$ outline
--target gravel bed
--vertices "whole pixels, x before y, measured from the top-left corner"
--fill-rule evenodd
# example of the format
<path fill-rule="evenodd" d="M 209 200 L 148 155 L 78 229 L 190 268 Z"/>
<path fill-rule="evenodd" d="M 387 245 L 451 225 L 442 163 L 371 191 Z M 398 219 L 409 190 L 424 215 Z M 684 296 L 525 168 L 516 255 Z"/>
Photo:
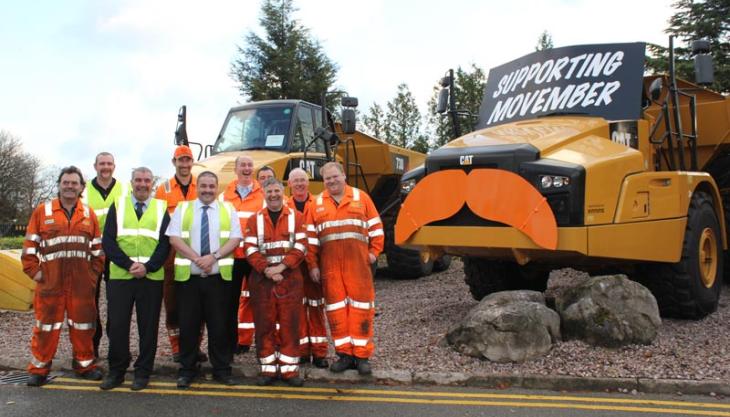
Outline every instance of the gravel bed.
<path fill-rule="evenodd" d="M 724 287 L 718 311 L 700 321 L 664 320 L 654 343 L 648 346 L 632 345 L 617 349 L 593 347 L 579 341 L 566 341 L 556 344 L 547 356 L 521 364 L 502 364 L 473 358 L 457 353 L 444 343 L 444 336 L 449 329 L 456 325 L 477 302 L 472 299 L 463 281 L 462 262 L 454 260 L 449 270 L 417 280 L 396 280 L 389 278 L 387 269 L 379 269 L 376 282 L 375 354 L 372 359 L 373 367 L 381 369 L 397 369 L 414 371 L 484 373 L 512 375 L 563 375 L 583 377 L 632 377 L 707 380 L 730 380 L 730 287 Z M 34 319 L 32 313 L 0 311 L 0 358 L 14 361 L 29 359 L 30 334 Z M 584 274 L 570 268 L 551 273 L 551 284 L 585 278 Z M 62 333 L 57 360 L 70 362 L 70 343 L 65 329 Z M 161 323 L 158 356 L 168 358 L 171 353 L 163 323 Z M 255 364 L 254 353 L 237 356 L 236 364 Z M 132 329 L 132 353 L 136 353 L 136 329 Z M 105 337 L 101 346 L 102 360 L 107 348 Z M 102 305 L 102 318 L 106 316 Z"/>

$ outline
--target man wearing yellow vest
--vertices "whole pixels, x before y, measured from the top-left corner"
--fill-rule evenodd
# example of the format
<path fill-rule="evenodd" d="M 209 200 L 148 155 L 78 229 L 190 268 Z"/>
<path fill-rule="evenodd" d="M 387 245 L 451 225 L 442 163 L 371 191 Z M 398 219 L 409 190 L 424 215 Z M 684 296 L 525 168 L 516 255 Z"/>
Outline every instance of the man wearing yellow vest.
<path fill-rule="evenodd" d="M 105 390 L 113 389 L 123 383 L 126 370 L 130 362 L 129 335 L 133 306 L 136 310 L 139 340 L 139 354 L 134 366 L 135 370 L 132 391 L 146 388 L 153 369 L 157 346 L 159 321 L 162 299 L 164 271 L 162 267 L 169 252 L 169 240 L 165 234 L 169 221 L 166 201 L 152 198 L 153 175 L 150 169 L 140 166 L 132 171 L 132 194 L 119 197 L 110 207 L 102 241 L 104 250 L 111 262 L 107 287 L 107 299 L 109 351 L 108 357 L 109 372 L 99 388 Z"/>
<path fill-rule="evenodd" d="M 113 176 L 115 169 L 115 163 L 113 155 L 108 152 L 101 152 L 95 157 L 94 168 L 97 175 L 87 185 L 81 201 L 93 210 L 98 220 L 100 229 L 103 233 L 105 222 L 109 208 L 117 198 L 128 193 L 128 184 L 124 181 L 117 181 Z M 96 300 L 97 316 L 96 329 L 93 338 L 94 354 L 98 359 L 99 353 L 99 346 L 103 331 L 102 330 L 101 316 L 99 314 L 99 299 L 102 277 L 104 280 L 108 279 L 110 263 L 108 258 L 105 264 L 104 273 L 99 275 L 97 282 L 95 298 Z"/>
<path fill-rule="evenodd" d="M 197 375 L 196 362 L 201 324 L 205 323 L 208 331 L 208 349 L 214 380 L 226 385 L 233 385 L 237 383 L 231 374 L 232 350 L 227 314 L 232 286 L 233 251 L 240 243 L 242 236 L 236 209 L 229 203 L 216 201 L 218 178 L 213 172 L 205 171 L 197 177 L 198 199 L 192 202 L 181 202 L 175 210 L 166 233 L 172 246 L 176 250 L 175 267 L 175 289 L 179 306 L 180 342 L 180 365 L 177 383 L 177 388 L 188 388 Z"/>

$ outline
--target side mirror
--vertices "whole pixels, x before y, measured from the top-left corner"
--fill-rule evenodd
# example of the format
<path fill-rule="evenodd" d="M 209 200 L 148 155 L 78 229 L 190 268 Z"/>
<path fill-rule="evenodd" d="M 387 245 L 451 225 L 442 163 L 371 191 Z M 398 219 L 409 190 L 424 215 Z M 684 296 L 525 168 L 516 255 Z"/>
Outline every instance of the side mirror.
<path fill-rule="evenodd" d="M 439 93 L 436 109 L 436 113 L 442 114 L 446 112 L 448 105 L 448 101 L 449 93 L 448 89 L 444 88 L 442 88 Z"/>
<path fill-rule="evenodd" d="M 710 53 L 710 44 L 709 40 L 696 40 L 691 43 L 694 60 L 695 82 L 700 85 L 709 85 L 714 83 L 714 68 L 712 55 Z"/>
<path fill-rule="evenodd" d="M 345 134 L 351 134 L 355 133 L 356 129 L 356 114 L 354 109 L 350 108 L 346 108 L 342 110 L 342 129 Z"/>
<path fill-rule="evenodd" d="M 656 78 L 650 85 L 649 90 L 649 94 L 652 101 L 657 101 L 660 97 L 663 86 L 662 78 Z"/>
<path fill-rule="evenodd" d="M 339 139 L 337 135 L 327 129 L 323 127 L 317 127 L 314 132 L 314 135 L 317 139 L 321 138 L 325 143 L 331 147 L 339 143 Z"/>
<path fill-rule="evenodd" d="M 177 146 L 182 145 L 188 145 L 188 139 L 186 129 L 186 106 L 184 105 L 180 108 L 177 119 L 177 123 L 175 133 L 175 143 Z"/>
<path fill-rule="evenodd" d="M 355 97 L 346 96 L 341 99 L 341 105 L 344 107 L 353 107 L 353 108 L 358 106 L 358 99 Z"/>

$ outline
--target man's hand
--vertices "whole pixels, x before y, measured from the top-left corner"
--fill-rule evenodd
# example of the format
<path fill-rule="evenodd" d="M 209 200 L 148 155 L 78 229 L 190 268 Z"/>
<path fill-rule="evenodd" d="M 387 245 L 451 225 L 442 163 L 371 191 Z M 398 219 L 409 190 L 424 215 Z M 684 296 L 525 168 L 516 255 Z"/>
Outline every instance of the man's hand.
<path fill-rule="evenodd" d="M 310 269 L 309 273 L 310 277 L 314 283 L 320 283 L 320 272 L 319 268 L 312 268 L 314 269 Z"/>
<path fill-rule="evenodd" d="M 35 282 L 39 283 L 43 281 L 43 278 L 42 271 L 39 270 L 34 276 L 33 279 Z"/>
<path fill-rule="evenodd" d="M 142 278 L 146 276 L 147 272 L 146 268 L 143 263 L 138 262 L 134 262 L 130 268 L 129 269 L 130 274 L 131 274 L 136 278 Z"/>
<path fill-rule="evenodd" d="M 202 270 L 206 273 L 210 273 L 214 264 L 216 263 L 216 258 L 211 254 L 210 254 L 196 258 L 193 262 Z"/>
<path fill-rule="evenodd" d="M 271 279 L 275 282 L 277 283 L 283 280 L 284 278 L 284 276 L 282 274 L 278 273 L 276 274 L 274 274 Z"/>
<path fill-rule="evenodd" d="M 276 265 L 267 267 L 264 271 L 265 276 L 271 279 L 273 279 L 274 274 L 275 275 L 279 275 L 283 274 L 284 270 L 286 269 L 286 265 L 282 264 L 278 264 Z"/>
<path fill-rule="evenodd" d="M 372 264 L 377 261 L 377 257 L 371 253 L 368 253 L 368 255 L 369 263 Z"/>

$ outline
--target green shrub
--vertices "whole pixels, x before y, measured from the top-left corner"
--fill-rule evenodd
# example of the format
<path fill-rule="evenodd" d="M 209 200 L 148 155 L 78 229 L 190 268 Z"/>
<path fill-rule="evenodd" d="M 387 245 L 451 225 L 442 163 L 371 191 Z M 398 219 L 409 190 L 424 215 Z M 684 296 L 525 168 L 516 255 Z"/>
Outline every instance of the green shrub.
<path fill-rule="evenodd" d="M 17 249 L 22 249 L 24 237 L 21 236 L 17 237 L 0 237 L 0 250 Z"/>

